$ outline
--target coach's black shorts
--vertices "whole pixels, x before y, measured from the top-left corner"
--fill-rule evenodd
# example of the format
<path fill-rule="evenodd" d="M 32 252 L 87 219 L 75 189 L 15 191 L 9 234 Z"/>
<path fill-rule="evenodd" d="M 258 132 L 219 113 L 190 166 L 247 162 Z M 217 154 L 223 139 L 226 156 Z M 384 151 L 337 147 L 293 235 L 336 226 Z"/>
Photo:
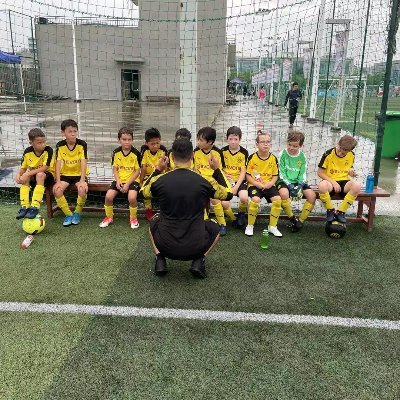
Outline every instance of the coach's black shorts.
<path fill-rule="evenodd" d="M 44 186 L 47 187 L 51 186 L 55 182 L 54 177 L 52 173 L 48 171 L 45 171 L 45 175 L 46 175 L 44 183 Z M 35 174 L 30 181 L 30 187 L 33 188 L 37 185 L 36 176 L 36 174 Z"/>
<path fill-rule="evenodd" d="M 79 182 L 81 180 L 81 176 L 69 176 L 61 175 L 60 180 L 61 181 L 63 181 L 71 185 L 71 184 L 75 184 Z M 85 182 L 87 182 L 87 177 L 85 177 Z"/>
<path fill-rule="evenodd" d="M 336 193 L 333 189 L 330 193 L 331 197 L 332 196 L 336 194 L 340 196 L 342 198 L 344 198 L 346 194 L 344 191 L 345 186 L 349 180 L 341 180 L 343 181 L 338 181 L 336 182 L 340 185 L 341 191 L 338 193 Z"/>
<path fill-rule="evenodd" d="M 155 245 L 162 255 L 170 259 L 186 261 L 198 259 L 203 256 L 210 248 L 215 241 L 219 233 L 220 228 L 217 222 L 210 220 L 204 221 L 203 229 L 201 229 L 201 235 L 199 235 L 195 243 L 187 243 L 183 245 L 177 245 L 175 240 L 171 240 L 175 235 L 170 236 L 163 228 L 158 213 L 150 222 L 150 229 Z"/>
<path fill-rule="evenodd" d="M 140 188 L 139 183 L 135 181 L 131 183 L 128 190 L 134 190 L 138 192 L 139 192 Z M 111 189 L 119 192 L 122 193 L 120 189 L 118 187 L 117 189 L 116 181 L 113 181 L 110 186 L 109 189 Z"/>
<path fill-rule="evenodd" d="M 260 189 L 254 186 L 249 186 L 248 189 L 248 193 L 249 197 L 259 197 L 260 199 L 264 198 L 268 201 L 270 201 L 272 197 L 279 196 L 279 192 L 275 185 L 268 189 Z"/>
<path fill-rule="evenodd" d="M 288 187 L 286 183 L 282 181 L 278 181 L 276 184 L 276 186 L 278 190 L 282 188 L 284 188 L 288 189 Z M 309 183 L 303 183 L 303 187 L 302 185 L 303 191 L 312 188 L 307 184 Z M 297 183 L 292 184 L 295 186 L 299 184 Z"/>

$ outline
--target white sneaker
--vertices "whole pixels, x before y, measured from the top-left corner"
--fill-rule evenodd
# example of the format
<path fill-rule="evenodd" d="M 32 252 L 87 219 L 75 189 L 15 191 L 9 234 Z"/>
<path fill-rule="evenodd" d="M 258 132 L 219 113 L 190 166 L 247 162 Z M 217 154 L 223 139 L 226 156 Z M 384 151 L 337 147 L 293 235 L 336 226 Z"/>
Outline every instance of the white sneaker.
<path fill-rule="evenodd" d="M 132 229 L 136 229 L 139 228 L 139 223 L 137 219 L 138 218 L 130 218 L 130 226 Z"/>
<path fill-rule="evenodd" d="M 283 236 L 281 232 L 280 232 L 276 226 L 268 226 L 268 232 L 272 234 L 276 237 L 281 237 Z"/>
<path fill-rule="evenodd" d="M 99 227 L 103 228 L 107 227 L 111 224 L 113 223 L 113 217 L 105 217 L 99 225 Z"/>
<path fill-rule="evenodd" d="M 245 235 L 249 236 L 253 236 L 254 225 L 247 225 L 245 231 Z"/>

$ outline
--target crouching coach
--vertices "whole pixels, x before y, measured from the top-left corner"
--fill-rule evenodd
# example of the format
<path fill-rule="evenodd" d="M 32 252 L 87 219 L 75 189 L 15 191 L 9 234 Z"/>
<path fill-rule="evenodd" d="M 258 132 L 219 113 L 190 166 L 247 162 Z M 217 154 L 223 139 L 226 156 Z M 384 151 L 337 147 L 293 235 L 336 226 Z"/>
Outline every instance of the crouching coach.
<path fill-rule="evenodd" d="M 144 184 L 141 190 L 145 198 L 157 198 L 160 206 L 160 214 L 150 222 L 149 234 L 156 255 L 155 268 L 155 274 L 161 276 L 167 274 L 167 267 L 166 258 L 177 260 L 192 260 L 191 266 L 189 270 L 195 277 L 206 278 L 205 258 L 216 244 L 219 238 L 219 227 L 217 223 L 211 220 L 204 220 L 204 211 L 208 205 L 210 198 L 224 200 L 230 200 L 232 196 L 231 186 L 219 167 L 218 160 L 210 156 L 209 165 L 214 171 L 212 178 L 207 180 L 190 169 L 193 157 L 193 147 L 191 142 L 186 139 L 177 139 L 172 146 L 172 157 L 175 165 L 175 169 L 162 175 L 167 166 L 167 156 L 161 159 L 153 173 Z"/>

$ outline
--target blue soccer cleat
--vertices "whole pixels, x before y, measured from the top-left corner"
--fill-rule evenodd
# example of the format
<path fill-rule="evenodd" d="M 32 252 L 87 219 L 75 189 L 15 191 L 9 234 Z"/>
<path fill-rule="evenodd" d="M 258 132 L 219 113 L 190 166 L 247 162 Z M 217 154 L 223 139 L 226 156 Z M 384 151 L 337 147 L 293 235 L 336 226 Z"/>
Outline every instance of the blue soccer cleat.
<path fill-rule="evenodd" d="M 72 224 L 74 225 L 78 225 L 81 221 L 80 213 L 74 212 L 72 218 Z"/>
<path fill-rule="evenodd" d="M 66 227 L 67 227 L 73 224 L 72 223 L 73 216 L 71 216 L 67 215 L 67 217 L 66 215 L 63 222 L 63 226 Z"/>

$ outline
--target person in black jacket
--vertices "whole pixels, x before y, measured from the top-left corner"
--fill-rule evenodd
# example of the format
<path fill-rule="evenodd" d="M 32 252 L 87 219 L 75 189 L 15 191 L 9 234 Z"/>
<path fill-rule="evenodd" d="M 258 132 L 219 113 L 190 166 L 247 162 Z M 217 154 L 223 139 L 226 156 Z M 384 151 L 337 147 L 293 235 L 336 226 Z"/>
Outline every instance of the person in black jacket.
<path fill-rule="evenodd" d="M 223 200 L 229 200 L 233 197 L 231 186 L 219 166 L 218 160 L 210 154 L 209 163 L 214 172 L 211 178 L 206 179 L 190 169 L 193 157 L 193 147 L 191 142 L 186 139 L 176 139 L 172 146 L 172 157 L 175 165 L 175 169 L 162 175 L 168 163 L 167 157 L 162 157 L 155 170 L 144 184 L 141 190 L 145 198 L 157 197 L 160 208 L 160 215 L 150 222 L 150 238 L 156 255 L 155 270 L 155 275 L 165 275 L 167 271 L 166 258 L 178 260 L 193 260 L 189 270 L 195 277 L 206 278 L 205 258 L 215 245 L 219 238 L 219 227 L 217 223 L 210 220 L 204 220 L 204 212 L 211 198 Z"/>
<path fill-rule="evenodd" d="M 302 99 L 302 94 L 300 90 L 299 91 L 299 86 L 297 82 L 293 82 L 291 86 L 291 90 L 288 91 L 285 99 L 285 103 L 284 104 L 285 108 L 289 110 L 289 128 L 292 128 L 296 117 L 298 107 L 298 103 L 299 99 Z M 287 106 L 288 102 L 289 104 L 288 108 Z"/>

